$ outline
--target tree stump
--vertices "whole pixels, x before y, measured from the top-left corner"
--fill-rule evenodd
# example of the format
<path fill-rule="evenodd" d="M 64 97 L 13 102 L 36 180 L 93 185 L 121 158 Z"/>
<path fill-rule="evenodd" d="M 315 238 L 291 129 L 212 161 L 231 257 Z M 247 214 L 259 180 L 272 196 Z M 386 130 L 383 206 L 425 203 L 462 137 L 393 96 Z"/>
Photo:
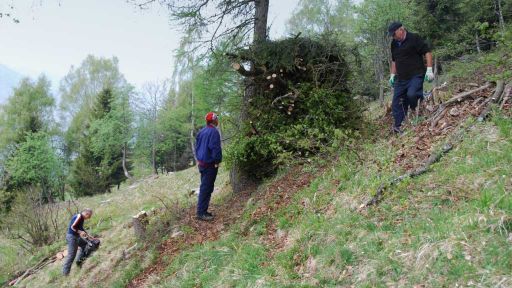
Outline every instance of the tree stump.
<path fill-rule="evenodd" d="M 132 222 L 134 230 L 135 235 L 138 239 L 142 240 L 145 238 L 146 234 L 146 227 L 149 223 L 148 216 L 146 212 L 142 211 L 137 214 L 137 215 L 133 216 Z"/>

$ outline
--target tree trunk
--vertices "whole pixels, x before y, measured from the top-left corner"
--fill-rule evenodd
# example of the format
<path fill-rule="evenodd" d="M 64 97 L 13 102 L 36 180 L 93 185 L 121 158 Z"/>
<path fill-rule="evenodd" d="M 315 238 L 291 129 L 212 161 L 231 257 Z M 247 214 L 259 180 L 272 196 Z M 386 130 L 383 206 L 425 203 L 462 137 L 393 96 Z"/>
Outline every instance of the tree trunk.
<path fill-rule="evenodd" d="M 146 228 L 149 223 L 147 214 L 145 211 L 141 211 L 136 215 L 132 217 L 132 223 L 134 231 L 135 236 L 140 240 L 144 240 L 146 236 Z"/>
<path fill-rule="evenodd" d="M 383 108 L 385 106 L 384 99 L 384 73 L 383 69 L 379 69 L 379 98 L 380 104 Z M 381 66 L 383 65 L 379 65 Z M 384 67 L 380 67 L 382 68 Z"/>
<path fill-rule="evenodd" d="M 478 33 L 475 33 L 475 42 L 477 50 L 477 52 L 480 54 L 481 53 L 480 42 L 479 38 Z"/>
<path fill-rule="evenodd" d="M 500 28 L 502 36 L 503 37 L 505 33 L 505 24 L 504 20 L 502 7 L 501 2 L 501 0 L 497 0 L 497 13 L 498 15 Z"/>
<path fill-rule="evenodd" d="M 194 96 L 192 91 L 191 96 L 191 124 L 190 137 L 190 141 L 191 149 L 193 156 L 194 166 L 197 161 L 197 157 L 195 151 L 195 146 L 194 139 L 195 141 L 194 134 L 195 127 L 194 108 Z"/>
<path fill-rule="evenodd" d="M 269 0 L 255 0 L 255 18 L 254 23 L 253 46 L 257 46 L 261 42 L 266 40 L 267 36 L 267 25 L 269 5 Z M 241 192 L 255 185 L 255 181 L 235 162 L 230 172 L 230 178 L 233 191 L 237 193 Z M 244 82 L 245 89 L 243 97 L 239 123 L 242 123 L 240 127 L 243 130 L 243 123 L 246 123 L 248 119 L 248 110 L 249 100 L 257 95 L 257 90 L 253 78 L 247 77 Z M 251 72 L 256 70 L 254 63 L 251 63 Z"/>
<path fill-rule="evenodd" d="M 128 179 L 132 179 L 131 175 L 130 175 L 126 165 L 126 159 L 127 149 L 127 145 L 125 142 L 123 146 L 122 157 L 122 166 L 124 173 L 124 174 Z"/>
<path fill-rule="evenodd" d="M 257 44 L 255 43 L 266 40 L 267 36 L 267 24 L 269 5 L 269 0 L 255 0 L 255 12 L 254 29 L 253 44 Z"/>
<path fill-rule="evenodd" d="M 153 135 L 152 144 L 152 162 L 153 174 L 155 175 L 159 174 L 158 173 L 156 162 L 156 137 L 157 136 Z"/>

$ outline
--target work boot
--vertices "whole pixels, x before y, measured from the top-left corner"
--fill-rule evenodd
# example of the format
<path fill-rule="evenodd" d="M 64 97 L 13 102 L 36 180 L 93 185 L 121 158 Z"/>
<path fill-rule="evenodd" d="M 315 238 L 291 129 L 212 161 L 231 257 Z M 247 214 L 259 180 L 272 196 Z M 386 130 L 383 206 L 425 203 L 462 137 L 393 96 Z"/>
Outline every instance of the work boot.
<path fill-rule="evenodd" d="M 397 135 L 399 136 L 403 134 L 403 131 L 398 127 L 392 127 L 392 130 L 393 134 Z"/>
<path fill-rule="evenodd" d="M 78 268 L 81 268 L 84 261 L 84 259 L 78 259 L 80 260 L 76 261 L 76 264 Z"/>
<path fill-rule="evenodd" d="M 206 212 L 205 215 L 213 217 L 215 216 L 209 212 Z"/>
<path fill-rule="evenodd" d="M 199 215 L 196 216 L 197 219 L 202 221 L 206 221 L 208 222 L 213 220 L 213 216 L 211 214 L 207 213 Z"/>

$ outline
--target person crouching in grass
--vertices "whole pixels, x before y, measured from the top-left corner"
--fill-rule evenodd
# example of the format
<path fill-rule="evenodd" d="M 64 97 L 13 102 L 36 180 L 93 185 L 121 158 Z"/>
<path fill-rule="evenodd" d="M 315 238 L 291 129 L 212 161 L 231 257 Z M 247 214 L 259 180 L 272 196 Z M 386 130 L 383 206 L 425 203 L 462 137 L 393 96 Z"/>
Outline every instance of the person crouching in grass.
<path fill-rule="evenodd" d="M 77 265 L 80 265 L 84 250 L 87 243 L 83 238 L 89 237 L 83 226 L 85 220 L 90 219 L 93 213 L 92 209 L 86 208 L 80 213 L 73 215 L 69 223 L 66 236 L 67 246 L 67 256 L 64 262 L 63 267 L 63 275 L 65 276 L 69 275 L 73 261 L 74 261 L 78 248 L 81 247 L 80 251 L 80 255 L 78 256 Z"/>

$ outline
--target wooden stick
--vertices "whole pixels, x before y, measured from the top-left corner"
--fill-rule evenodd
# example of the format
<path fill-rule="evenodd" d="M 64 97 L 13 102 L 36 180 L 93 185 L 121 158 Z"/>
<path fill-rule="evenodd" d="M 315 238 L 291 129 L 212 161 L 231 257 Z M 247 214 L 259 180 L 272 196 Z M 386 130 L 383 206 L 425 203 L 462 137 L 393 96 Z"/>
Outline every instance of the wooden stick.
<path fill-rule="evenodd" d="M 451 151 L 458 142 L 461 142 L 464 134 L 476 124 L 474 123 L 466 126 L 462 126 L 459 131 L 451 135 L 447 141 L 443 146 L 440 151 L 431 155 L 420 167 L 395 178 L 388 182 L 385 182 L 380 185 L 375 194 L 371 199 L 364 203 L 359 206 L 358 211 L 360 211 L 365 208 L 376 205 L 382 201 L 385 193 L 387 189 L 401 182 L 405 179 L 409 178 L 413 178 L 423 174 L 429 171 L 432 164 L 437 162 L 446 154 Z"/>
<path fill-rule="evenodd" d="M 487 99 L 488 100 L 484 102 L 485 104 L 486 102 L 485 107 L 481 113 L 480 114 L 477 120 L 480 122 L 484 121 L 487 116 L 490 112 L 491 104 L 496 103 L 497 103 L 503 93 L 504 87 L 504 81 L 502 80 L 498 80 L 495 92 L 491 98 Z"/>
<path fill-rule="evenodd" d="M 359 209 L 379 204 L 383 200 L 386 189 L 390 187 L 398 184 L 404 180 L 404 179 L 417 177 L 429 171 L 431 165 L 437 162 L 447 153 L 453 149 L 453 145 L 447 142 L 438 153 L 433 154 L 424 162 L 422 166 L 412 171 L 395 178 L 391 180 L 388 184 L 382 183 L 379 187 L 375 195 L 368 201 L 360 206 Z"/>
<path fill-rule="evenodd" d="M 507 84 L 502 95 L 502 99 L 503 99 L 500 106 L 500 109 L 503 109 L 506 102 L 510 99 L 512 92 L 512 82 Z"/>
<path fill-rule="evenodd" d="M 280 96 L 278 97 L 273 100 L 271 105 L 274 106 L 276 102 L 277 102 L 283 99 L 288 98 L 292 98 L 292 101 L 296 99 L 297 97 L 296 93 L 290 92 L 282 96 Z"/>
<path fill-rule="evenodd" d="M 475 93 L 486 89 L 490 87 L 491 85 L 491 83 L 486 83 L 486 84 L 478 88 L 465 92 L 458 94 L 453 97 L 447 101 L 443 103 L 446 107 L 447 106 L 456 102 L 460 102 L 461 101 L 465 98 Z"/>

